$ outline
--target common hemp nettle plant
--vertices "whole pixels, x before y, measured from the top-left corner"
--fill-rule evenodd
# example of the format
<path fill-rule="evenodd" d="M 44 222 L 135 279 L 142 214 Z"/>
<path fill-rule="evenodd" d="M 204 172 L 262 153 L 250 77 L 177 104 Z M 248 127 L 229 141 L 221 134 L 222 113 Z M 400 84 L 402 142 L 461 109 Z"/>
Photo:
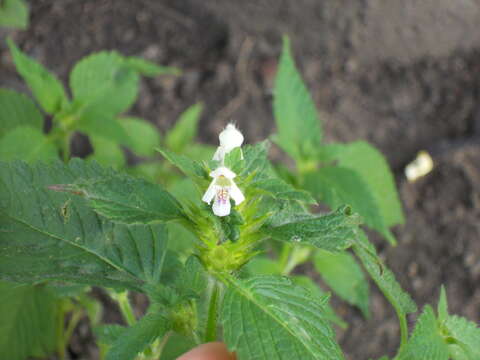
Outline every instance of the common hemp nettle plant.
<path fill-rule="evenodd" d="M 330 295 L 309 278 L 293 272 L 297 265 L 310 261 L 333 293 L 370 316 L 368 274 L 395 309 L 399 321 L 400 337 L 396 360 L 478 360 L 480 356 L 480 332 L 475 323 L 448 313 L 446 295 L 442 289 L 436 312 L 427 304 L 412 330 L 408 331 L 407 316 L 418 308 L 380 258 L 361 226 L 366 226 L 394 244 L 391 226 L 405 222 L 392 175 L 383 156 L 369 143 L 323 144 L 319 116 L 291 56 L 289 41 L 285 38 L 274 90 L 273 108 L 278 133 L 271 138 L 296 163 L 293 169 L 268 160 L 269 140 L 250 145 L 235 124 L 228 124 L 220 134 L 218 149 L 193 143 L 201 105 L 189 108 L 163 140 L 148 123 L 122 115 L 136 99 L 140 75 L 155 76 L 176 71 L 137 58 L 106 51 L 88 56 L 77 64 L 70 75 L 71 99 L 56 77 L 9 42 L 15 65 L 43 111 L 53 118 L 52 131 L 43 134 L 43 115 L 27 96 L 4 89 L 0 90 L 0 272 L 0 353 L 5 359 L 18 360 L 55 354 L 65 359 L 65 349 L 78 320 L 86 314 L 94 330 L 103 360 L 174 359 L 199 344 L 222 340 L 239 360 L 344 359 L 333 328 L 348 326 L 328 303 Z M 100 305 L 89 293 L 90 286 L 101 286 L 118 303 L 127 326 L 99 323 Z M 97 158 L 70 160 L 70 139 L 74 132 L 88 134 Z M 147 158 L 148 162 L 129 169 L 123 160 L 113 168 L 98 163 L 108 164 L 104 154 L 113 153 L 112 159 L 124 159 L 122 146 Z M 146 294 L 150 306 L 142 317 L 135 316 L 129 297 L 131 291 Z M 319 202 L 333 209 L 327 214 L 313 211 Z M 164 160 L 154 157 L 155 148 Z"/>

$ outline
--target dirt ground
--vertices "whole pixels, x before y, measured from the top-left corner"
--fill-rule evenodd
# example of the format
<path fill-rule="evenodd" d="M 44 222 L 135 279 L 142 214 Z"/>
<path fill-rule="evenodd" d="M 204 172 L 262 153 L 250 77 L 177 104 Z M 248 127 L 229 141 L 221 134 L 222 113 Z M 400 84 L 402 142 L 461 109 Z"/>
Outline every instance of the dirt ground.
<path fill-rule="evenodd" d="M 420 307 L 427 303 L 436 304 L 440 284 L 446 285 L 451 311 L 480 322 L 480 35 L 480 0 L 420 0 L 245 0 L 241 1 L 189 0 L 31 0 L 31 25 L 27 31 L 0 31 L 0 36 L 11 35 L 21 47 L 55 72 L 66 82 L 68 72 L 77 60 L 93 51 L 115 49 L 126 55 L 139 55 L 164 65 L 179 66 L 185 73 L 177 79 L 166 78 L 150 79 L 142 81 L 140 98 L 131 113 L 153 121 L 163 132 L 171 126 L 179 113 L 194 102 L 203 101 L 207 108 L 201 120 L 201 141 L 214 143 L 218 132 L 228 120 L 234 119 L 250 143 L 271 135 L 274 129 L 271 107 L 271 91 L 283 34 L 290 34 L 297 61 L 321 112 L 327 141 L 347 141 L 367 139 L 384 152 L 394 170 L 407 217 L 407 224 L 394 230 L 400 243 L 395 249 L 378 241 L 382 255 Z M 339 340 L 349 359 L 359 360 L 394 354 L 397 345 L 398 329 L 394 313 L 379 293 L 373 289 L 372 299 L 373 317 L 365 321 L 357 311 L 334 299 L 334 303 L 350 324 L 348 330 L 339 332 Z M 428 150 L 434 158 L 435 170 L 413 184 L 405 181 L 403 168 L 422 149 Z M 15 74 L 3 40 L 0 44 L 0 86 L 26 90 Z M 90 359 L 90 346 L 79 346 L 89 333 L 81 327 L 71 351 L 73 358 Z"/>

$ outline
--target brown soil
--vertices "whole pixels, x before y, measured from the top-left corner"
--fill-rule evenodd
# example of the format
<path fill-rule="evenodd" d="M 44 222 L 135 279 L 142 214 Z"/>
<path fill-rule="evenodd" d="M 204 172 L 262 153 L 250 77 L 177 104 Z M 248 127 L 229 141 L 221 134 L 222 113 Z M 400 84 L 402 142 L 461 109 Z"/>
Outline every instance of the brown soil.
<path fill-rule="evenodd" d="M 149 79 L 142 82 L 140 98 L 131 112 L 157 124 L 165 132 L 188 105 L 201 100 L 207 106 L 201 121 L 200 141 L 213 142 L 227 120 L 234 119 L 250 143 L 262 139 L 275 131 L 271 108 L 271 89 L 283 33 L 290 34 L 298 63 L 323 117 L 326 141 L 346 141 L 368 139 L 385 153 L 394 170 L 407 216 L 407 224 L 395 230 L 400 243 L 395 249 L 377 242 L 385 259 L 420 307 L 427 303 L 436 303 L 440 284 L 446 285 L 452 312 L 480 322 L 480 105 L 480 34 L 477 30 L 480 19 L 480 1 L 422 0 L 323 0 L 245 0 L 241 1 L 189 0 L 38 0 L 29 2 L 32 9 L 31 26 L 27 31 L 0 31 L 0 38 L 9 33 L 21 47 L 55 72 L 65 81 L 73 64 L 86 54 L 103 49 L 115 49 L 127 55 L 139 55 L 165 65 L 173 65 L 184 69 L 184 75 L 176 79 L 167 78 Z M 339 332 L 340 341 L 349 359 L 359 360 L 394 354 L 397 344 L 398 330 L 393 311 L 375 289 L 372 295 L 373 318 L 367 320 L 338 300 L 333 301 L 351 325 L 347 331 Z M 433 155 L 436 166 L 433 172 L 413 184 L 405 181 L 402 168 L 422 149 L 426 149 Z M 2 40 L 0 46 L 0 86 L 26 90 L 15 73 Z M 72 348 L 72 357 L 87 359 L 94 355 L 78 346 Z"/>

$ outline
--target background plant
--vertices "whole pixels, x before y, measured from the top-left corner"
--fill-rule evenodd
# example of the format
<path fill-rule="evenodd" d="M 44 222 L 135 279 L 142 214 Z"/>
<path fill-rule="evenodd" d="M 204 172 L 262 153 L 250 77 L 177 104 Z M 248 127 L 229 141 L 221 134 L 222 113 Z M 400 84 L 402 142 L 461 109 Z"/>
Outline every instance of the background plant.
<path fill-rule="evenodd" d="M 29 14 L 28 7 L 24 0 L 2 0 L 0 3 L 0 27 L 24 29 L 28 27 L 28 22 Z"/>
<path fill-rule="evenodd" d="M 54 164 L 29 166 L 21 163 L 2 164 L 2 228 L 6 229 L 0 269 L 3 276 L 11 280 L 33 282 L 50 279 L 91 284 L 143 292 L 149 295 L 152 303 L 148 314 L 136 323 L 130 316 L 131 328 L 111 327 L 98 329 L 100 341 L 112 348 L 106 358 L 132 358 L 140 351 L 145 351 L 146 356 L 166 355 L 169 344 L 183 343 L 186 349 L 195 343 L 217 338 L 217 315 L 223 327 L 223 339 L 241 358 L 281 358 L 297 354 L 297 358 L 343 358 L 327 321 L 335 317 L 324 307 L 328 297 L 320 295 L 314 284 L 300 278 L 301 287 L 280 276 L 250 276 L 258 267 L 242 267 L 270 237 L 287 243 L 280 251 L 283 266 L 277 272 L 288 273 L 298 264 L 312 256 L 323 275 L 335 285 L 336 269 L 350 268 L 357 273 L 357 266 L 347 249 L 351 247 L 368 272 L 398 312 L 402 334 L 401 346 L 397 358 L 474 358 L 478 331 L 475 325 L 447 315 L 444 295 L 440 302 L 438 319 L 428 306 L 408 340 L 405 315 L 415 310 L 415 305 L 376 255 L 375 249 L 358 227 L 359 219 L 348 206 L 324 216 L 309 214 L 306 206 L 314 201 L 308 193 L 296 189 L 279 178 L 266 156 L 267 143 L 244 147 L 244 160 L 238 151 L 233 151 L 224 162 L 239 175 L 239 184 L 249 200 L 226 218 L 213 217 L 207 206 L 198 203 L 209 182 L 208 172 L 217 166 L 216 162 L 200 163 L 161 148 L 162 154 L 183 172 L 197 188 L 197 197 L 186 191 L 177 200 L 159 186 L 91 164 L 73 160 L 67 165 Z M 383 175 L 378 185 L 369 185 L 357 195 L 362 184 L 375 184 L 360 161 L 349 162 L 341 157 L 352 145 L 320 146 L 320 138 L 307 127 L 298 136 L 292 129 L 282 132 L 282 127 L 307 109 L 301 122 L 316 120 L 314 107 L 294 66 L 286 43 L 277 80 L 274 107 L 277 111 L 279 134 L 276 140 L 297 162 L 297 174 L 277 166 L 277 171 L 294 185 L 307 187 L 309 177 L 328 178 L 329 172 L 357 174 L 331 183 L 332 191 L 320 190 L 313 193 L 332 207 L 349 197 L 361 199 L 351 207 L 364 217 L 367 224 L 392 240 L 388 227 L 399 221 L 398 212 L 387 221 L 375 219 L 378 213 L 365 213 L 362 206 L 365 199 L 378 208 L 377 191 L 394 183 Z M 168 249 L 165 222 L 175 222 L 193 234 L 196 257 L 190 257 L 182 264 L 182 256 Z M 332 288 L 347 299 L 352 288 L 342 276 L 337 282 L 347 288 Z M 353 291 L 357 298 L 353 302 L 366 312 L 365 298 Z M 366 145 L 355 145 L 366 153 L 379 154 Z M 396 192 L 390 188 L 387 192 L 395 204 Z M 41 237 L 43 246 L 36 246 Z M 361 276 L 357 283 L 365 284 Z M 191 254 L 193 247 L 185 247 Z M 85 236 L 85 226 L 90 232 Z"/>

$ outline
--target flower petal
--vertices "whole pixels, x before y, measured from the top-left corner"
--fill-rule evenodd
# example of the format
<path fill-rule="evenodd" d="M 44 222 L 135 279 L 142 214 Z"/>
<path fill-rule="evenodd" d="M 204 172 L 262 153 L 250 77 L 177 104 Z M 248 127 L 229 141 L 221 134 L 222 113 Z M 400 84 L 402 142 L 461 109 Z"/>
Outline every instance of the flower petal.
<path fill-rule="evenodd" d="M 201 200 L 207 203 L 210 204 L 216 193 L 216 189 L 215 180 L 213 180 L 210 184 L 203 196 Z"/>
<path fill-rule="evenodd" d="M 237 176 L 236 175 L 235 173 L 226 167 L 222 167 L 224 166 L 220 167 L 209 173 L 210 177 L 216 178 L 223 175 L 224 176 L 229 179 L 232 179 Z"/>
<path fill-rule="evenodd" d="M 244 201 L 245 199 L 244 195 L 243 194 L 236 184 L 232 181 L 232 185 L 230 187 L 230 195 L 233 200 L 234 200 L 236 205 L 238 205 Z"/>
<path fill-rule="evenodd" d="M 216 197 L 214 202 L 212 208 L 214 214 L 221 217 L 229 215 L 231 210 L 231 206 L 228 196 L 223 202 L 221 198 Z"/>
<path fill-rule="evenodd" d="M 242 133 L 232 124 L 228 124 L 226 127 L 219 135 L 220 146 L 222 146 L 226 149 L 225 153 L 229 152 L 236 147 L 240 147 L 244 140 Z"/>
<path fill-rule="evenodd" d="M 212 159 L 218 161 L 222 161 L 224 159 L 225 155 L 226 152 L 224 147 L 223 146 L 219 146 L 214 154 Z"/>

